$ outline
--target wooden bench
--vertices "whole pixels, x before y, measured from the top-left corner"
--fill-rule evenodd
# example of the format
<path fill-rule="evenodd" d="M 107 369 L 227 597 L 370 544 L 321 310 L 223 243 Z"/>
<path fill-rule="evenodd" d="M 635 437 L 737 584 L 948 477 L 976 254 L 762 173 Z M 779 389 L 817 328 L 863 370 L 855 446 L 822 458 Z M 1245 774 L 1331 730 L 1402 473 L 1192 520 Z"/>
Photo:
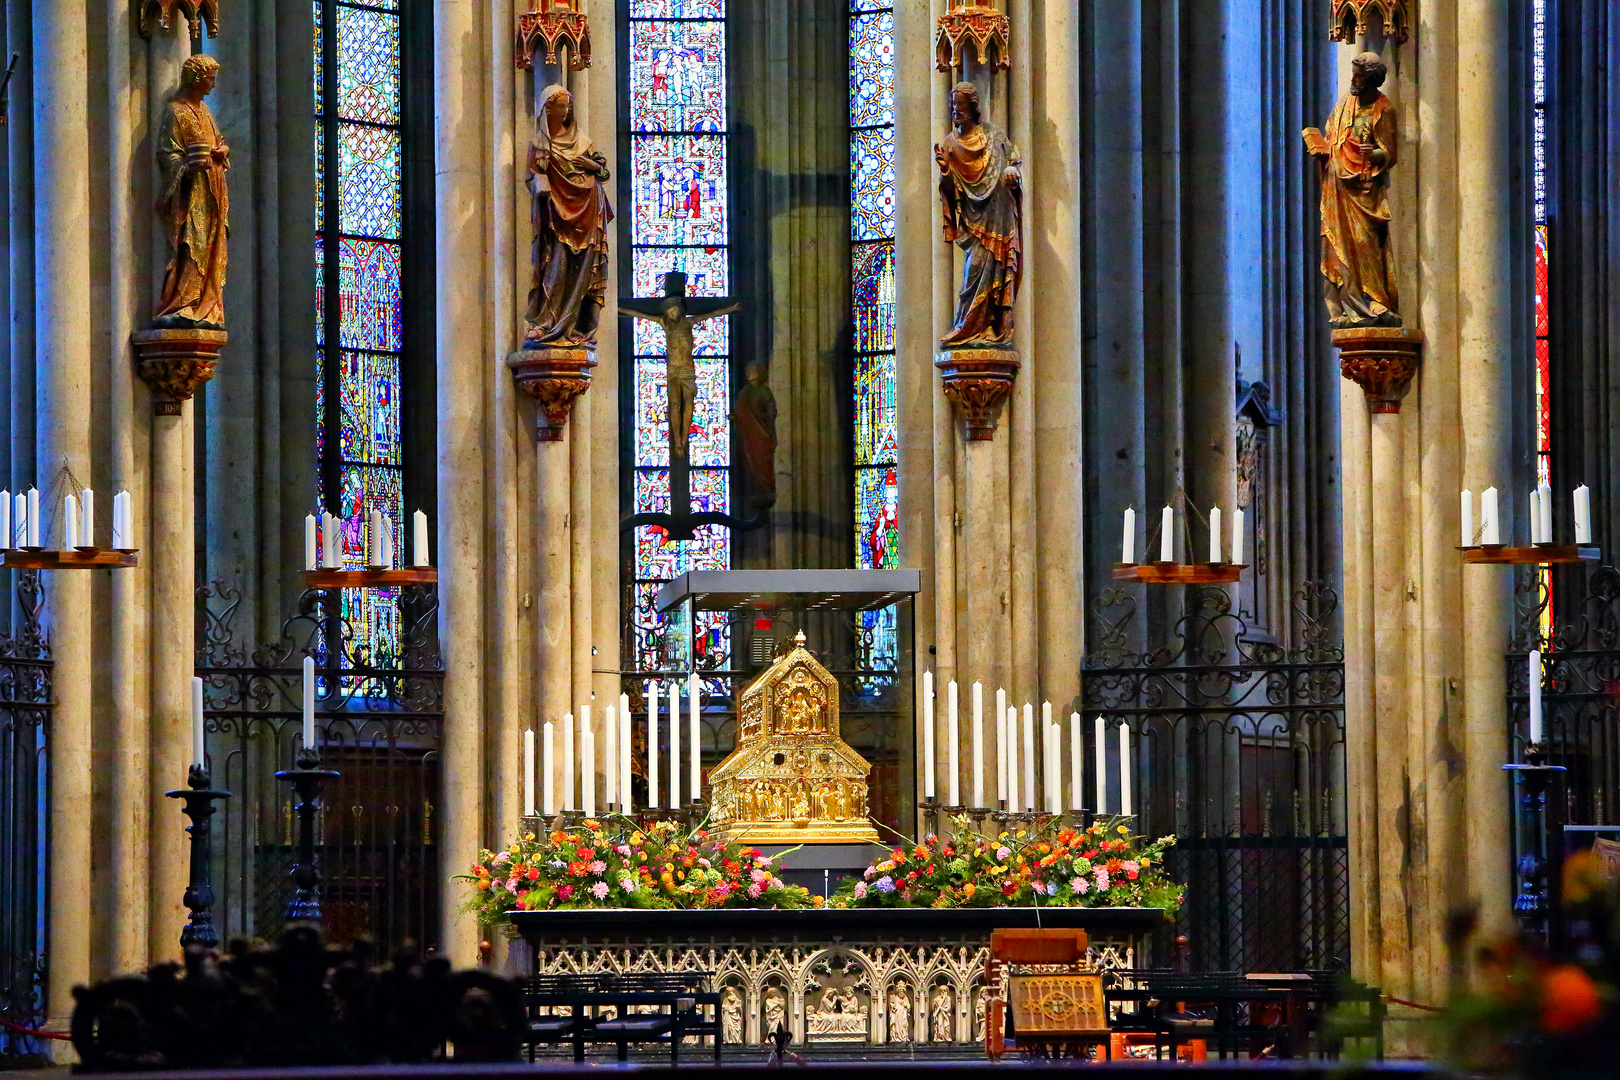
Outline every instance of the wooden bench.
<path fill-rule="evenodd" d="M 720 994 L 710 989 L 711 977 L 708 973 L 671 974 L 653 973 L 595 973 L 534 976 L 524 981 L 524 1000 L 527 1024 L 525 1043 L 532 1063 L 538 1046 L 572 1044 L 575 1063 L 584 1062 L 587 1043 L 610 1043 L 616 1045 L 618 1061 L 626 1061 L 631 1043 L 669 1043 L 672 1064 L 677 1064 L 680 1046 L 686 1037 L 713 1038 L 715 1063 L 721 1061 L 722 1033 L 719 1015 Z M 605 1020 L 601 1014 L 610 1008 L 614 1014 Z"/>

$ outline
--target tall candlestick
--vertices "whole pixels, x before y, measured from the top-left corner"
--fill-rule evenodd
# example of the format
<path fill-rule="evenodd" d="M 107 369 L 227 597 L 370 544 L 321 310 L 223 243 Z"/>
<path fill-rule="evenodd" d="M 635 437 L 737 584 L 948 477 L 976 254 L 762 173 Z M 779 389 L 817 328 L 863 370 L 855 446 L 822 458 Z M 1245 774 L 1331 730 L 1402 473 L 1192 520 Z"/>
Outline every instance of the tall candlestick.
<path fill-rule="evenodd" d="M 621 695 L 621 707 L 619 717 L 619 768 L 620 774 L 619 785 L 620 803 L 622 811 L 628 815 L 634 808 L 631 781 L 631 728 L 632 720 L 627 701 L 627 695 Z"/>
<path fill-rule="evenodd" d="M 947 761 L 949 806 L 961 806 L 959 758 L 959 718 L 953 701 L 948 701 L 947 718 Z"/>
<path fill-rule="evenodd" d="M 205 766 L 204 694 L 203 680 L 199 677 L 192 677 L 191 684 L 192 723 L 192 763 L 200 767 Z"/>
<path fill-rule="evenodd" d="M 934 693 L 932 672 L 929 670 L 924 672 L 922 694 L 923 713 L 922 736 L 922 756 L 924 767 L 923 795 L 925 799 L 932 800 L 935 794 L 934 749 Z"/>
<path fill-rule="evenodd" d="M 1574 489 L 1573 500 L 1575 543 L 1579 545 L 1591 544 L 1591 536 L 1590 492 L 1587 485 L 1581 484 Z"/>
<path fill-rule="evenodd" d="M 1034 735 L 1034 712 L 1031 703 L 1026 701 L 1023 707 L 1023 755 L 1022 759 L 1023 771 L 1022 800 L 1025 812 L 1033 812 L 1037 809 L 1036 766 Z"/>
<path fill-rule="evenodd" d="M 89 488 L 83 488 L 79 497 L 80 515 L 80 525 L 79 529 L 80 545 L 88 547 L 95 547 L 94 532 L 94 491 Z"/>
<path fill-rule="evenodd" d="M 696 672 L 690 675 L 689 688 L 689 727 L 688 750 L 690 765 L 688 783 L 689 800 L 695 802 L 701 795 L 701 745 L 700 724 L 701 686 Z"/>
<path fill-rule="evenodd" d="M 1005 691 L 999 687 L 996 692 L 995 711 L 997 730 L 998 775 L 997 780 L 997 797 L 999 802 L 1008 803 L 1008 809 L 1014 809 L 1010 803 L 1008 776 L 1008 765 L 1011 753 L 1008 747 L 1008 733 L 1006 727 L 1006 710 Z M 976 682 L 974 687 L 981 685 Z M 975 693 L 980 693 L 976 688 Z"/>
<path fill-rule="evenodd" d="M 1553 543 L 1552 510 L 1552 499 L 1550 486 L 1544 480 L 1538 487 L 1539 529 L 1542 543 Z"/>
<path fill-rule="evenodd" d="M 79 546 L 78 514 L 79 506 L 77 498 L 71 494 L 64 496 L 63 505 L 63 551 L 70 551 Z"/>
<path fill-rule="evenodd" d="M 1083 805 L 1082 771 L 1083 765 L 1083 735 L 1081 725 L 1081 718 L 1078 712 L 1072 712 L 1070 719 L 1070 789 L 1071 810 L 1079 812 Z"/>
<path fill-rule="evenodd" d="M 648 809 L 657 809 L 659 805 L 659 795 L 660 779 L 659 773 L 658 720 L 660 692 L 655 682 L 647 681 L 645 695 L 648 707 L 647 712 L 647 749 Z"/>
<path fill-rule="evenodd" d="M 669 805 L 672 810 L 679 809 L 681 803 L 680 796 L 680 732 L 682 715 L 680 708 L 680 680 L 672 680 L 670 685 L 669 764 Z"/>
<path fill-rule="evenodd" d="M 1467 489 L 1463 489 L 1460 498 L 1460 514 L 1461 546 L 1466 548 L 1473 545 L 1474 531 L 1474 510 L 1473 493 Z"/>
<path fill-rule="evenodd" d="M 556 762 L 554 736 L 554 726 L 552 721 L 545 721 L 542 726 L 542 740 L 543 762 L 541 788 L 542 796 L 542 812 L 548 820 L 556 814 L 554 772 Z"/>
<path fill-rule="evenodd" d="M 1174 513 L 1172 507 L 1166 506 L 1162 509 L 1161 522 L 1160 553 L 1159 561 L 1167 563 L 1174 562 Z"/>
<path fill-rule="evenodd" d="M 307 514 L 304 521 L 304 561 L 306 570 L 315 570 L 317 566 L 317 523 L 313 514 Z"/>
<path fill-rule="evenodd" d="M 523 765 L 524 769 L 524 816 L 534 817 L 535 810 L 535 734 L 532 728 L 524 731 Z"/>
<path fill-rule="evenodd" d="M 1057 813 L 1060 808 L 1058 804 L 1061 787 L 1061 771 L 1054 763 L 1053 751 L 1057 748 L 1057 739 L 1052 730 L 1052 709 L 1050 701 L 1043 701 L 1041 709 L 1041 724 L 1043 756 L 1044 790 L 1046 794 L 1046 807 L 1049 812 Z"/>
<path fill-rule="evenodd" d="M 565 715 L 562 725 L 562 743 L 563 811 L 571 811 L 575 810 L 575 786 L 576 764 L 574 749 L 574 717 L 571 713 Z"/>
<path fill-rule="evenodd" d="M 581 783 L 582 787 L 581 800 L 584 813 L 587 819 L 596 817 L 595 790 L 595 736 L 589 725 L 588 716 L 582 716 L 582 726 L 580 736 L 582 763 Z"/>
<path fill-rule="evenodd" d="M 1235 508 L 1232 515 L 1231 535 L 1231 562 L 1235 565 L 1242 565 L 1244 554 L 1244 510 Z"/>
<path fill-rule="evenodd" d="M 1540 650 L 1533 650 L 1530 654 L 1528 662 L 1529 690 L 1528 696 L 1529 708 L 1529 740 L 1531 744 L 1541 744 L 1543 732 L 1542 701 L 1542 663 Z"/>
<path fill-rule="evenodd" d="M 1008 706 L 1005 713 L 1005 726 L 1007 733 L 1007 807 L 1010 812 L 1019 812 L 1022 804 L 1019 789 L 1018 749 L 1019 737 L 1018 716 L 1016 706 Z"/>
<path fill-rule="evenodd" d="M 1122 563 L 1129 565 L 1135 562 L 1134 553 L 1135 531 L 1136 531 L 1134 507 L 1127 507 L 1124 513 L 1122 543 Z"/>
<path fill-rule="evenodd" d="M 603 723 L 604 771 L 604 796 L 606 808 L 611 812 L 618 798 L 617 784 L 618 772 L 618 764 L 616 755 L 618 723 L 616 706 L 610 704 L 606 707 Z"/>
<path fill-rule="evenodd" d="M 1528 497 L 1529 540 L 1532 545 L 1542 543 L 1541 530 L 1540 498 L 1538 491 L 1532 490 Z"/>
<path fill-rule="evenodd" d="M 1131 732 L 1127 724 L 1122 723 L 1119 728 L 1121 791 L 1120 800 L 1121 814 L 1126 817 L 1133 815 L 1130 761 L 1131 756 L 1130 747 Z"/>
<path fill-rule="evenodd" d="M 427 517 L 424 512 L 419 509 L 413 514 L 413 562 L 416 567 L 427 567 L 431 565 L 427 523 Z"/>
<path fill-rule="evenodd" d="M 1498 491 L 1493 485 L 1480 494 L 1480 522 L 1481 526 L 1480 545 L 1497 546 L 1501 544 L 1498 508 Z"/>
<path fill-rule="evenodd" d="M 26 495 L 26 546 L 33 548 L 41 548 L 39 529 L 39 495 L 36 488 L 30 487 Z"/>
<path fill-rule="evenodd" d="M 1222 563 L 1221 514 L 1220 507 L 1212 507 L 1209 516 L 1209 529 L 1210 535 L 1209 560 L 1211 564 Z"/>
<path fill-rule="evenodd" d="M 302 663 L 302 726 L 303 744 L 305 748 L 314 748 L 316 743 L 315 712 L 316 687 L 315 666 L 314 657 L 304 656 Z"/>
<path fill-rule="evenodd" d="M 1096 797 L 1095 811 L 1099 816 L 1106 815 L 1107 798 L 1106 732 L 1104 718 L 1099 714 L 1094 720 L 1094 758 Z"/>
<path fill-rule="evenodd" d="M 0 549 L 11 549 L 14 545 L 14 535 L 12 531 L 12 505 L 11 496 L 8 490 L 0 490 Z"/>

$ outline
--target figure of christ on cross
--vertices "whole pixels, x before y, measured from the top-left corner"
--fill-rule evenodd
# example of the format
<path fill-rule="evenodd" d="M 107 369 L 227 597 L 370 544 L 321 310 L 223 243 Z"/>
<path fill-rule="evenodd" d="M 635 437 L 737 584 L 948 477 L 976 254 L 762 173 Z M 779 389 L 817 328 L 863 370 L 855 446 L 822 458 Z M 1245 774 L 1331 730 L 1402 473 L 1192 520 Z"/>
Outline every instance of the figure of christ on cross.
<path fill-rule="evenodd" d="M 658 323 L 664 328 L 666 339 L 667 377 L 666 381 L 668 431 L 671 466 L 687 463 L 689 434 L 694 412 L 697 389 L 694 358 L 693 326 L 699 322 L 739 310 L 741 304 L 721 298 L 686 298 L 686 275 L 679 271 L 664 274 L 664 297 L 620 300 L 619 314 Z M 686 507 L 678 507 L 676 513 L 685 513 Z"/>

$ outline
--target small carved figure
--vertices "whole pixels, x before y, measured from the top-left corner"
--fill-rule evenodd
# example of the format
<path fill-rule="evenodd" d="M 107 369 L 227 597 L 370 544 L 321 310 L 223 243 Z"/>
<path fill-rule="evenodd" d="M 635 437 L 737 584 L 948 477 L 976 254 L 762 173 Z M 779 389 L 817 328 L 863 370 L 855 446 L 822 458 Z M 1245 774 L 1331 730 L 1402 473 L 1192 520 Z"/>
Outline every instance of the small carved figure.
<path fill-rule="evenodd" d="M 660 300 L 628 300 L 619 302 L 619 314 L 658 323 L 664 329 L 667 370 L 666 390 L 671 462 L 688 459 L 688 443 L 697 393 L 693 333 L 694 324 L 740 309 L 740 304 L 710 299 L 687 300 L 686 295 L 686 275 L 678 271 L 664 274 L 665 297 Z"/>
<path fill-rule="evenodd" d="M 796 821 L 808 821 L 811 817 L 806 783 L 802 782 L 793 783 L 790 799 L 791 818 Z"/>
<path fill-rule="evenodd" d="M 742 1043 L 744 1037 L 742 1012 L 743 1006 L 741 995 L 736 987 L 728 984 L 722 990 L 722 1028 L 724 1041 L 734 1045 Z"/>
<path fill-rule="evenodd" d="M 890 986 L 887 996 L 888 1041 L 892 1043 L 911 1041 L 911 1019 L 912 1004 L 909 984 L 902 980 L 898 980 Z"/>
<path fill-rule="evenodd" d="M 608 249 L 607 226 L 614 214 L 605 183 L 610 178 L 605 157 L 577 127 L 572 94 L 555 83 L 544 90 L 527 161 L 533 231 L 532 261 L 533 275 L 526 315 L 525 346 L 594 346 L 606 286 Z"/>
<path fill-rule="evenodd" d="M 765 1031 L 774 1033 L 779 1028 L 785 1026 L 786 1006 L 786 998 L 782 988 L 775 986 L 770 986 L 765 991 L 763 999 L 765 1018 Z"/>
<path fill-rule="evenodd" d="M 986 1022 L 989 991 L 988 987 L 981 985 L 974 990 L 974 1041 L 980 1043 L 984 1042 L 986 1035 Z"/>
<path fill-rule="evenodd" d="M 965 346 L 1011 347 L 1013 327 L 1013 308 L 1022 276 L 1021 155 L 1003 131 L 982 120 L 978 90 L 971 82 L 959 82 L 951 93 L 952 129 L 935 148 L 945 237 L 965 252 L 963 275 L 953 327 L 940 342 L 942 348 Z"/>
<path fill-rule="evenodd" d="M 951 997 L 949 989 L 940 983 L 932 987 L 930 1007 L 931 1023 L 931 1037 L 933 1042 L 949 1042 L 954 1041 L 951 1022 Z"/>
<path fill-rule="evenodd" d="M 199 54 L 187 58 L 181 66 L 181 84 L 165 108 L 155 148 L 163 186 L 154 208 L 167 229 L 169 256 L 153 320 L 154 328 L 195 328 L 224 329 L 223 291 L 226 277 L 229 200 L 226 173 L 229 167 L 229 150 L 204 99 L 215 86 L 220 64 L 211 57 Z"/>
<path fill-rule="evenodd" d="M 1393 104 L 1380 90 L 1388 70 L 1383 60 L 1375 53 L 1363 52 L 1352 63 L 1351 91 L 1341 99 L 1328 121 L 1326 132 L 1311 127 L 1302 132 L 1308 151 L 1321 166 L 1321 270 L 1325 280 L 1324 297 L 1333 327 L 1401 326 L 1390 235 L 1389 170 L 1397 163 L 1396 120 Z"/>
<path fill-rule="evenodd" d="M 753 360 L 745 368 L 745 384 L 738 392 L 733 407 L 733 423 L 741 453 L 748 513 L 752 514 L 773 505 L 777 498 L 774 459 L 778 442 L 776 428 L 778 409 L 774 395 L 767 381 L 767 371 L 763 363 Z"/>

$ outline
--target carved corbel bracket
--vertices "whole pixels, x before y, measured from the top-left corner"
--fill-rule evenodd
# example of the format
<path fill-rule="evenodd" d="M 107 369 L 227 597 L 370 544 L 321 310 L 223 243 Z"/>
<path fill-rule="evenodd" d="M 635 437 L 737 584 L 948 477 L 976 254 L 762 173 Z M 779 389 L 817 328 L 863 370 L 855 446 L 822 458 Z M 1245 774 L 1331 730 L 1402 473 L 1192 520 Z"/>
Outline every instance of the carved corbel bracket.
<path fill-rule="evenodd" d="M 1363 327 L 1332 330 L 1332 340 L 1340 355 L 1341 375 L 1362 387 L 1373 413 L 1399 413 L 1401 401 L 1420 367 L 1424 337 L 1421 330 L 1413 328 Z"/>
<path fill-rule="evenodd" d="M 960 66 L 964 58 L 963 47 L 966 42 L 975 47 L 979 63 L 1000 71 L 1010 68 L 1010 23 L 1008 15 L 979 0 L 951 0 L 949 11 L 939 18 L 936 39 L 936 66 L 939 71 L 948 73 Z M 994 61 L 991 57 L 992 45 L 995 50 Z"/>
<path fill-rule="evenodd" d="M 536 440 L 546 442 L 561 441 L 563 430 L 575 401 L 589 389 L 593 370 L 597 363 L 593 349 L 582 346 L 567 347 L 542 347 L 515 351 L 508 356 L 507 363 L 518 389 L 538 403 L 544 423 L 537 422 Z"/>
<path fill-rule="evenodd" d="M 138 331 L 131 336 L 138 374 L 154 394 L 153 415 L 166 416 L 181 416 L 182 402 L 191 399 L 202 385 L 212 378 L 222 349 L 229 341 L 226 331 L 197 328 L 173 328 Z"/>
<path fill-rule="evenodd" d="M 1352 43 L 1369 32 L 1369 19 L 1381 15 L 1383 19 L 1382 33 L 1389 41 L 1401 45 L 1410 39 L 1410 22 L 1407 0 L 1329 0 L 1330 12 L 1329 40 Z"/>
<path fill-rule="evenodd" d="M 219 0 L 140 0 L 139 30 L 143 37 L 151 38 L 155 27 L 167 32 L 172 26 L 174 13 L 178 10 L 186 19 L 192 40 L 200 40 L 203 22 L 207 25 L 208 37 L 213 38 L 218 37 L 219 9 Z"/>
<path fill-rule="evenodd" d="M 519 17 L 515 63 L 519 69 L 532 70 L 535 45 L 543 43 L 545 47 L 544 63 L 557 64 L 559 44 L 570 46 L 569 68 L 577 71 L 591 66 L 591 44 L 587 14 L 579 10 L 579 0 L 532 0 L 532 10 Z"/>
<path fill-rule="evenodd" d="M 1011 349 L 969 347 L 943 350 L 936 355 L 935 366 L 941 372 L 944 395 L 961 408 L 965 421 L 967 438 L 971 441 L 987 441 L 993 439 L 1002 405 L 1010 394 L 1021 364 L 1019 352 Z"/>

